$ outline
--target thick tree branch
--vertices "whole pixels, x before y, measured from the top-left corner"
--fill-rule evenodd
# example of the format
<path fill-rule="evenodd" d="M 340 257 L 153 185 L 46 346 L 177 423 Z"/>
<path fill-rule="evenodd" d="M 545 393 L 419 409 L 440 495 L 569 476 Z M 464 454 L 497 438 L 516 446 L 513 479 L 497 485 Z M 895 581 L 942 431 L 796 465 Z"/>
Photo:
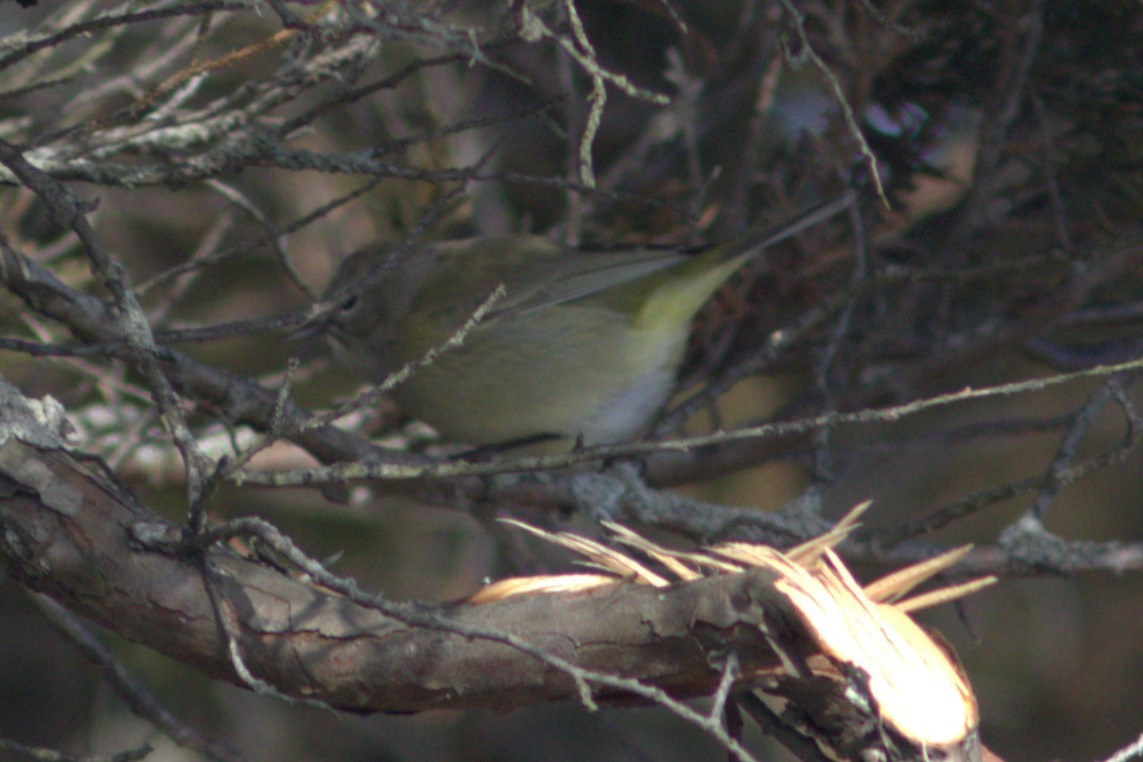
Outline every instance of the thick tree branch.
<path fill-rule="evenodd" d="M 218 586 L 225 614 L 236 624 L 243 660 L 252 673 L 287 695 L 318 699 L 343 709 L 409 712 L 443 707 L 494 706 L 504 708 L 577 696 L 575 680 L 509 645 L 440 631 L 447 627 L 479 628 L 513 634 L 576 666 L 665 687 L 680 695 L 703 695 L 718 687 L 721 673 L 710 665 L 711 654 L 734 648 L 744 661 L 744 670 L 775 660 L 757 629 L 764 609 L 783 607 L 768 572 L 704 580 L 663 591 L 621 584 L 586 594 L 523 597 L 484 605 L 457 604 L 430 611 L 408 608 L 409 616 L 436 618 L 441 628 L 414 627 L 218 547 L 177 550 L 185 532 L 142 507 L 94 461 L 79 458 L 45 439 L 32 440 L 9 422 L 0 457 L 6 499 L 0 503 L 4 563 L 10 575 L 131 640 L 138 641 L 213 676 L 239 683 L 205 581 Z M 1 410 L 8 422 L 20 403 L 8 387 Z M 604 688 L 599 696 L 618 698 L 621 692 Z"/>

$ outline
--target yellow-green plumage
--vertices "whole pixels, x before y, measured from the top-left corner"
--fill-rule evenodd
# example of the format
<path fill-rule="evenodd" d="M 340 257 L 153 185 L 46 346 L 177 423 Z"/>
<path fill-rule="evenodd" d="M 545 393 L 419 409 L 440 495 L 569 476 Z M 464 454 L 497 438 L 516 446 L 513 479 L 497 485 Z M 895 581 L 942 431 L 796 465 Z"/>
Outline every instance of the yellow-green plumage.
<path fill-rule="evenodd" d="M 457 348 L 444 353 L 394 391 L 405 412 L 434 426 L 447 439 L 473 444 L 493 444 L 551 436 L 582 439 L 588 443 L 620 442 L 635 437 L 669 397 L 685 350 L 692 318 L 705 302 L 746 260 L 766 247 L 834 214 L 850 202 L 846 196 L 814 208 L 779 228 L 749 233 L 741 239 L 691 255 L 673 250 L 642 249 L 589 253 L 534 236 L 491 237 L 413 246 L 404 252 L 384 245 L 366 248 L 347 259 L 328 289 L 321 313 L 330 321 L 333 335 L 346 347 L 348 361 L 374 382 L 449 339 L 501 283 L 508 293 Z"/>

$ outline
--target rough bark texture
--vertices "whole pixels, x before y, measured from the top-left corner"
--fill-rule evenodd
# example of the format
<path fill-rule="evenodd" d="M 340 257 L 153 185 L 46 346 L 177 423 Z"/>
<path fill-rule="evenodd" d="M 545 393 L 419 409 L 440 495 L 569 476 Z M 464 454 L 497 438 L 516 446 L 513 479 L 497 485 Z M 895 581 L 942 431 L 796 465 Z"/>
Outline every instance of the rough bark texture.
<path fill-rule="evenodd" d="M 0 503 L 1 551 L 8 574 L 105 626 L 216 677 L 240 683 L 226 652 L 226 642 L 204 580 L 216 585 L 225 615 L 237 626 L 244 659 L 252 673 L 286 694 L 321 699 L 344 709 L 411 712 L 433 708 L 475 706 L 509 708 L 545 700 L 576 697 L 576 686 L 570 677 L 508 645 L 409 625 L 221 548 L 177 554 L 142 547 L 136 537 L 177 538 L 183 531 L 141 507 L 103 471 L 63 450 L 11 436 L 0 448 L 5 497 Z M 686 696 L 708 693 L 720 678 L 711 656 L 734 645 L 749 667 L 772 667 L 775 660 L 758 629 L 765 609 L 777 613 L 788 603 L 772 589 L 773 573 L 760 572 L 677 585 L 667 590 L 617 584 L 587 593 L 525 596 L 483 605 L 456 604 L 417 614 L 435 613 L 445 622 L 515 634 L 578 667 L 640 679 Z"/>
<path fill-rule="evenodd" d="M 544 701 L 583 698 L 575 669 L 606 677 L 585 676 L 594 700 L 648 701 L 615 678 L 631 678 L 681 697 L 712 694 L 723 678 L 728 653 L 738 657 L 737 691 L 761 685 L 795 699 L 801 710 L 800 731 L 858 760 L 892 746 L 907 759 L 978 760 L 975 730 L 952 749 L 918 748 L 880 721 L 860 666 L 842 665 L 836 680 L 803 673 L 808 659 L 823 657 L 794 601 L 780 590 L 781 571 L 766 569 L 714 576 L 664 587 L 617 583 L 582 592 L 522 595 L 488 603 L 462 603 L 433 607 L 362 603 L 221 547 L 187 542 L 187 532 L 141 507 L 96 459 L 78 457 L 65 446 L 66 421 L 51 398 L 30 404 L 0 381 L 0 556 L 9 575 L 131 640 L 140 642 L 215 677 L 256 688 L 229 653 L 236 647 L 249 674 L 285 695 L 321 701 L 346 710 L 404 712 L 472 707 L 510 709 Z"/>

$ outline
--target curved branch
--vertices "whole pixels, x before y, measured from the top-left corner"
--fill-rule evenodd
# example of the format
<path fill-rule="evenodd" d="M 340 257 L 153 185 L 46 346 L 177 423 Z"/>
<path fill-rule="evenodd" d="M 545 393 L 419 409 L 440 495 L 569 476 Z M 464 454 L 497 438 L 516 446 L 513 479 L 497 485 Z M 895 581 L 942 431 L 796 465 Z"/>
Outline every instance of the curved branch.
<path fill-rule="evenodd" d="M 578 696 L 577 679 L 507 644 L 442 630 L 493 630 L 513 635 L 580 669 L 639 680 L 684 696 L 704 695 L 717 688 L 721 672 L 710 664 L 713 653 L 736 649 L 746 668 L 758 668 L 775 660 L 758 627 L 736 627 L 760 619 L 763 609 L 783 607 L 770 572 L 707 579 L 662 590 L 618 584 L 587 593 L 520 597 L 487 604 L 457 604 L 431 609 L 393 606 L 419 621 L 438 620 L 441 628 L 414 626 L 216 546 L 201 550 L 183 542 L 184 531 L 143 507 L 95 461 L 75 456 L 46 436 L 36 441 L 10 422 L 23 402 L 6 386 L 0 400 L 0 483 L 7 497 L 0 504 L 0 556 L 9 575 L 110 629 L 220 679 L 242 684 L 230 657 L 220 615 L 227 617 L 245 668 L 279 692 L 352 710 L 413 712 L 436 708 L 489 707 L 507 708 Z M 598 697 L 619 699 L 622 691 L 600 687 Z M 213 606 L 208 585 L 213 587 L 221 606 Z"/>

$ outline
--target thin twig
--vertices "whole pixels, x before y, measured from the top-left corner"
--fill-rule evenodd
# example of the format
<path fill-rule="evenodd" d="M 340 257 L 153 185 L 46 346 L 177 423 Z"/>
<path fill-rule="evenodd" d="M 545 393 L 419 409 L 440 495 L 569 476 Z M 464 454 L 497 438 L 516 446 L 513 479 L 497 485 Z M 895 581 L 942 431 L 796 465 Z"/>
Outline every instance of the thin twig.
<path fill-rule="evenodd" d="M 83 654 L 97 666 L 103 676 L 117 693 L 128 705 L 133 713 L 156 726 L 180 747 L 195 749 L 211 760 L 219 762 L 241 762 L 246 759 L 227 742 L 206 737 L 180 720 L 158 701 L 156 697 L 132 676 L 114 656 L 75 615 L 45 595 L 37 594 L 31 597 L 47 620 L 81 650 Z"/>

